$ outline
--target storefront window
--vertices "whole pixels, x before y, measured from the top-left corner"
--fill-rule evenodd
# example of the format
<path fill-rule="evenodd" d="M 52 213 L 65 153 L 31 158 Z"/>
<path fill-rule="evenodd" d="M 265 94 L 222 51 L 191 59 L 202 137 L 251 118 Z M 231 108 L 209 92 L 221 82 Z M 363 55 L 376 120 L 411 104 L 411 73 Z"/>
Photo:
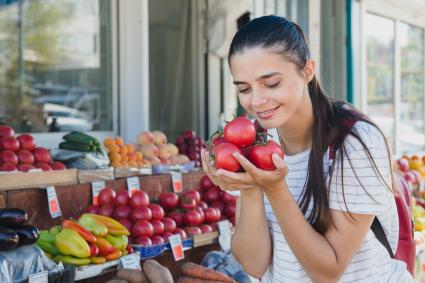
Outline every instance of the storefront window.
<path fill-rule="evenodd" d="M 379 125 L 394 146 L 394 54 L 394 21 L 389 19 L 371 14 L 367 14 L 365 19 L 367 52 L 367 114 Z"/>
<path fill-rule="evenodd" d="M 83 131 L 113 131 L 112 80 L 112 49 L 111 1 L 91 0 L 0 0 L 0 124 L 7 124 L 13 126 L 17 132 L 56 132 L 76 130 Z"/>
<path fill-rule="evenodd" d="M 400 38 L 401 84 L 400 127 L 399 131 L 400 143 L 400 152 L 417 151 L 423 150 L 425 142 L 424 135 L 424 57 L 424 33 L 423 29 L 409 25 L 405 23 L 400 23 Z"/>

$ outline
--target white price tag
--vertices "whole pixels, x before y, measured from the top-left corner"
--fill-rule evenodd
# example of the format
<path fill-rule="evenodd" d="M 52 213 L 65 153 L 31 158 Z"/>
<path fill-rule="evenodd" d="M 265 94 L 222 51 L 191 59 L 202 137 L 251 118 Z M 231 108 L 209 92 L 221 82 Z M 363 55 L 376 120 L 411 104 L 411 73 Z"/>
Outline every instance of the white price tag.
<path fill-rule="evenodd" d="M 172 182 L 173 190 L 176 193 L 181 193 L 183 189 L 182 182 L 182 174 L 181 172 L 171 171 Z"/>
<path fill-rule="evenodd" d="M 28 283 L 48 283 L 48 273 L 47 271 L 43 271 L 41 272 L 29 275 L 28 279 Z"/>
<path fill-rule="evenodd" d="M 141 188 L 140 187 L 139 178 L 137 177 L 131 177 L 127 178 L 127 185 L 128 191 L 131 197 L 136 191 L 140 191 Z"/>
<path fill-rule="evenodd" d="M 222 249 L 222 250 L 227 251 L 231 249 L 231 238 L 232 234 L 231 229 L 231 225 L 229 221 L 228 220 L 224 220 L 219 222 L 218 223 L 220 233 L 219 238 L 219 243 Z"/>
<path fill-rule="evenodd" d="M 183 245 L 182 244 L 181 236 L 180 234 L 176 234 L 171 236 L 167 239 L 169 240 L 172 251 L 175 261 L 178 261 L 184 259 Z"/>
<path fill-rule="evenodd" d="M 59 204 L 54 185 L 46 188 L 47 192 L 48 202 L 49 210 L 52 217 L 52 218 L 56 218 L 61 216 L 61 210 Z"/>
<path fill-rule="evenodd" d="M 127 269 L 136 269 L 141 270 L 140 259 L 140 254 L 138 253 L 132 253 L 134 254 L 129 254 L 120 258 L 121 262 L 122 268 Z"/>
<path fill-rule="evenodd" d="M 92 201 L 93 205 L 98 205 L 98 196 L 101 190 L 105 188 L 106 186 L 105 182 L 103 181 L 99 181 L 97 182 L 92 182 Z"/>

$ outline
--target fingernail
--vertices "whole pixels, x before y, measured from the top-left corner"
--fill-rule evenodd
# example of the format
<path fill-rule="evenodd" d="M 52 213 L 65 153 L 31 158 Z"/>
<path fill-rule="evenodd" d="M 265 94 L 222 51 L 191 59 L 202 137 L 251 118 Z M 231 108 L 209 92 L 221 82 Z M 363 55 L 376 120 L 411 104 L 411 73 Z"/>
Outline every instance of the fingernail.
<path fill-rule="evenodd" d="M 239 157 L 241 155 L 239 153 L 235 152 L 233 154 L 234 157 Z"/>

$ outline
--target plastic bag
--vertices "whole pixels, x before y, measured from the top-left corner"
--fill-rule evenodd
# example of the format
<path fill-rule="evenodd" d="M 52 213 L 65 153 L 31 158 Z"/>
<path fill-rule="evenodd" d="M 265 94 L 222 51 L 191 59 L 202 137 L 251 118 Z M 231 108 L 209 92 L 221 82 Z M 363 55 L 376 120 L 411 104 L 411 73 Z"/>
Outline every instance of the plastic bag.
<path fill-rule="evenodd" d="M 10 282 L 16 283 L 25 282 L 30 274 L 37 273 L 45 270 L 55 272 L 64 269 L 63 265 L 58 265 L 48 258 L 41 249 L 34 245 L 26 245 L 8 251 L 0 252 L 0 282 Z"/>
<path fill-rule="evenodd" d="M 63 162 L 67 168 L 73 168 L 90 170 L 95 169 L 107 168 L 110 162 L 108 157 L 105 151 L 100 152 L 83 152 L 61 149 L 56 149 L 52 151 L 52 156 L 54 160 Z"/>

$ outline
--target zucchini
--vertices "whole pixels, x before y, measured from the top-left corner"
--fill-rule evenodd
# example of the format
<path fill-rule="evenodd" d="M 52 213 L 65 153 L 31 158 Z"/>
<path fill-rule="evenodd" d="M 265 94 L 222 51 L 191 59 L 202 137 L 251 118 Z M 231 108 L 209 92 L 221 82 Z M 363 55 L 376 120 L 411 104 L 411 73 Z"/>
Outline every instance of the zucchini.
<path fill-rule="evenodd" d="M 91 152 L 92 150 L 91 146 L 85 143 L 69 142 L 67 141 L 59 143 L 59 147 L 60 149 L 64 149 L 77 151 L 84 152 Z"/>
<path fill-rule="evenodd" d="M 97 140 L 93 137 L 91 137 L 91 136 L 81 132 L 73 131 L 63 136 L 63 139 L 66 141 L 71 142 L 75 142 L 85 144 L 92 144 Z"/>

